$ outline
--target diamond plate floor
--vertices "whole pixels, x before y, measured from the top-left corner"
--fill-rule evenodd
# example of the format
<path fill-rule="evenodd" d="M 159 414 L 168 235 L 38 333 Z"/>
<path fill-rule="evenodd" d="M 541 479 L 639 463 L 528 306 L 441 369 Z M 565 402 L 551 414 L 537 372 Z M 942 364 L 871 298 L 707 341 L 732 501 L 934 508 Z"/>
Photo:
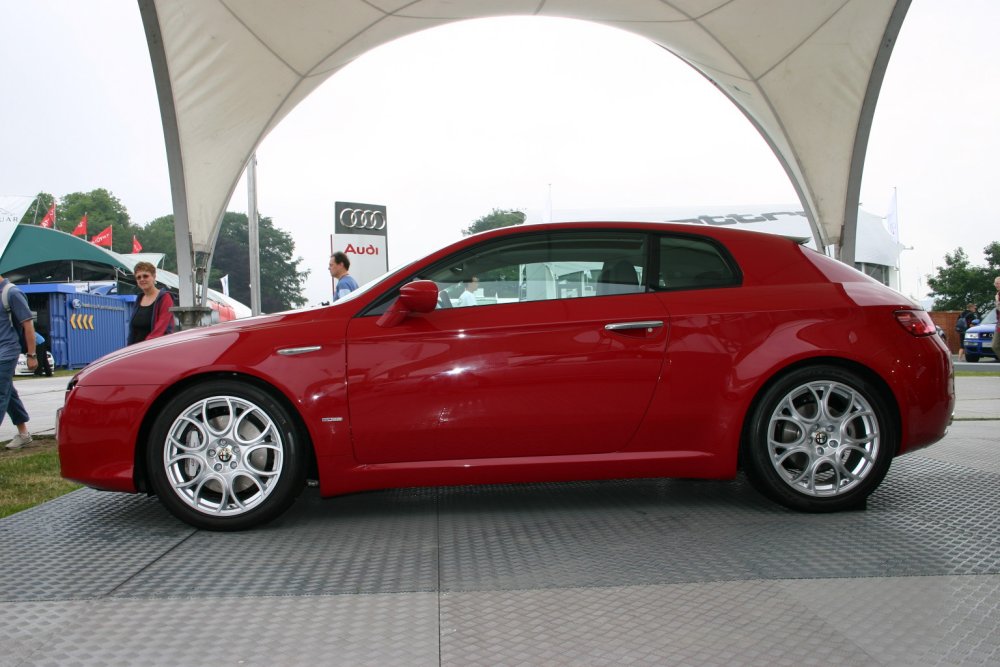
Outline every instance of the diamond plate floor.
<path fill-rule="evenodd" d="M 311 490 L 279 521 L 259 530 L 229 535 L 196 531 L 172 519 L 154 499 L 82 490 L 0 521 L 0 665 L 200 664 L 557 665 L 810 665 L 1000 665 L 1000 451 L 995 422 L 957 422 L 947 438 L 933 447 L 897 460 L 865 511 L 811 516 L 784 510 L 758 496 L 741 478 L 731 482 L 652 480 L 395 490 L 321 500 Z"/>

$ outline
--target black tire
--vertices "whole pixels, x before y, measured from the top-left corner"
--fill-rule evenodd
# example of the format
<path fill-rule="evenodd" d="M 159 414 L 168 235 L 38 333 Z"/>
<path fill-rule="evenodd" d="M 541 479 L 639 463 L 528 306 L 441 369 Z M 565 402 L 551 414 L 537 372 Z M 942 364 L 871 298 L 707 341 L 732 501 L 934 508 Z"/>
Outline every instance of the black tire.
<path fill-rule="evenodd" d="M 792 371 L 767 388 L 755 403 L 743 443 L 744 468 L 751 483 L 764 495 L 789 508 L 811 512 L 828 512 L 862 508 L 867 498 L 882 481 L 898 448 L 899 436 L 893 413 L 878 390 L 857 374 L 834 366 L 813 366 Z"/>
<path fill-rule="evenodd" d="M 973 354 L 967 352 L 965 358 L 966 361 L 970 363 L 977 363 L 980 358 L 980 354 Z"/>
<path fill-rule="evenodd" d="M 227 380 L 214 380 L 184 390 L 165 405 L 154 422 L 146 448 L 146 462 L 152 489 L 170 512 L 183 521 L 198 528 L 220 531 L 242 530 L 270 521 L 287 510 L 304 486 L 304 443 L 287 410 L 267 392 L 251 385 Z"/>

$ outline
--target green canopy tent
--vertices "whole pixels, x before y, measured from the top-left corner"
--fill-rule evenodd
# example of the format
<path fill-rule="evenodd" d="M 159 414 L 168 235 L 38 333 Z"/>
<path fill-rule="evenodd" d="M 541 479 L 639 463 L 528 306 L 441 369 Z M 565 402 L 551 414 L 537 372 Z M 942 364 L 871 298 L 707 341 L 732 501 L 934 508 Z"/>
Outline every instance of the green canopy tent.
<path fill-rule="evenodd" d="M 113 253 L 82 239 L 61 231 L 29 225 L 17 225 L 0 255 L 0 273 L 17 283 L 54 282 L 71 282 L 105 280 L 116 280 L 119 271 L 129 273 L 131 268 L 125 264 Z"/>

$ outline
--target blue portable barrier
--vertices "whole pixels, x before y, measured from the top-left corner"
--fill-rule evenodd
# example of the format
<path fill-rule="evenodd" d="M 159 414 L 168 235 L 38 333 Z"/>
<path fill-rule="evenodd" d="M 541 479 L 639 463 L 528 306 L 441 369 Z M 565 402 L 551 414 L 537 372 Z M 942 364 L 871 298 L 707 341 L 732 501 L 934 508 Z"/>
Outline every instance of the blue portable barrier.
<path fill-rule="evenodd" d="M 128 322 L 131 312 L 130 304 L 120 297 L 78 292 L 72 283 L 17 285 L 25 294 L 32 310 L 38 313 L 37 327 L 48 340 L 56 366 L 73 369 L 81 368 L 104 355 L 124 347 L 127 341 Z"/>

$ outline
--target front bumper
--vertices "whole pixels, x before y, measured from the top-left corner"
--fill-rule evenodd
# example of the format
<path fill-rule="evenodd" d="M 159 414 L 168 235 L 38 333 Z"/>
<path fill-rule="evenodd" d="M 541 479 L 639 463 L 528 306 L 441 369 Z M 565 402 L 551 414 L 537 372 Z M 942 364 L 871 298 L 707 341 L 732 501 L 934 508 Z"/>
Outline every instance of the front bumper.
<path fill-rule="evenodd" d="M 115 491 L 136 492 L 135 461 L 138 433 L 155 387 L 139 385 L 135 386 L 118 386 L 74 387 L 67 397 L 64 407 L 57 412 L 57 433 L 61 473 L 63 477 L 97 489 Z"/>

